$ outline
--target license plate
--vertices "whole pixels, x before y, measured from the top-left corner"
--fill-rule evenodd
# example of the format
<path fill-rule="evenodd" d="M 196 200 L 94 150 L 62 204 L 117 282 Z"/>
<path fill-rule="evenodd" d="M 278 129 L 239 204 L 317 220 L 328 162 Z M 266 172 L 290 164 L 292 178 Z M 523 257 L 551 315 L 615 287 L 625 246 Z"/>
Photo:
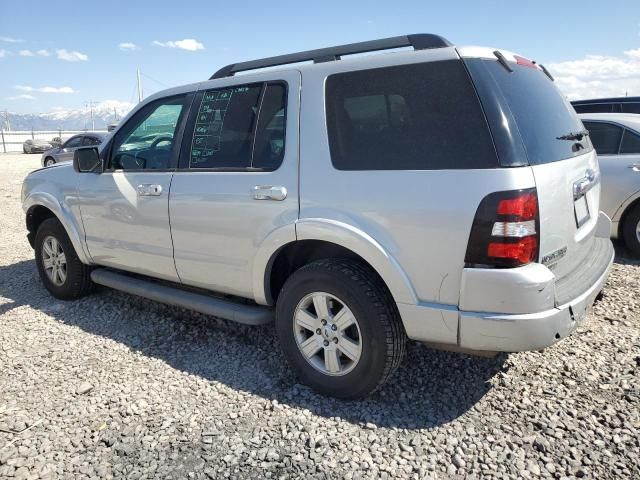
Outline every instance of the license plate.
<path fill-rule="evenodd" d="M 574 201 L 574 207 L 576 223 L 577 227 L 579 228 L 587 222 L 590 218 L 590 214 L 586 197 L 584 195 Z"/>

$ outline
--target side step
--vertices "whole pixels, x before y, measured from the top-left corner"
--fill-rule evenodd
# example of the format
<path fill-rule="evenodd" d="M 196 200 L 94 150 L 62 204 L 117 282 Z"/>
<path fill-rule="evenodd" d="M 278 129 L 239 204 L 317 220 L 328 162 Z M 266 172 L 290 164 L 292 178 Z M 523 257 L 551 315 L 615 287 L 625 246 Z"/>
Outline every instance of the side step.
<path fill-rule="evenodd" d="M 115 272 L 108 269 L 101 268 L 91 271 L 91 278 L 95 283 L 166 304 L 177 306 L 225 319 L 248 325 L 261 325 L 273 321 L 273 312 L 271 308 L 257 305 L 248 305 L 188 291 Z"/>

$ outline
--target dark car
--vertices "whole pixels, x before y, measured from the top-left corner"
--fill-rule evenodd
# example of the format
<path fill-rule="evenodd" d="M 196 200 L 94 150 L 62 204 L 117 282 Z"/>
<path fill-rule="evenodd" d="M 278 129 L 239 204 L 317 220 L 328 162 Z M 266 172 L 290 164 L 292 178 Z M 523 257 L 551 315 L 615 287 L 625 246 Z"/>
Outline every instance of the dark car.
<path fill-rule="evenodd" d="M 640 97 L 616 97 L 596 99 L 571 101 L 571 103 L 577 113 L 631 113 L 640 114 Z"/>
<path fill-rule="evenodd" d="M 41 160 L 42 166 L 47 167 L 57 163 L 73 160 L 74 151 L 81 147 L 100 145 L 107 135 L 105 132 L 87 132 L 81 134 L 75 135 L 66 140 L 63 144 L 44 153 Z"/>

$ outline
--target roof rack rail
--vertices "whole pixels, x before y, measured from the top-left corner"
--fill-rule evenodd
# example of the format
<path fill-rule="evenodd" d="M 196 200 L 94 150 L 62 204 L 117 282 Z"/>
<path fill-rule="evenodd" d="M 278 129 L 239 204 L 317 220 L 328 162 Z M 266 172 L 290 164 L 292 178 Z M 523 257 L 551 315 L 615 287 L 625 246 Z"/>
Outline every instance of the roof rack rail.
<path fill-rule="evenodd" d="M 231 64 L 220 69 L 211 76 L 210 80 L 231 76 L 238 72 L 306 61 L 312 61 L 316 63 L 339 60 L 341 56 L 404 47 L 412 47 L 416 50 L 447 47 L 452 45 L 449 41 L 439 35 L 431 34 L 413 34 L 342 45 L 294 53 Z"/>

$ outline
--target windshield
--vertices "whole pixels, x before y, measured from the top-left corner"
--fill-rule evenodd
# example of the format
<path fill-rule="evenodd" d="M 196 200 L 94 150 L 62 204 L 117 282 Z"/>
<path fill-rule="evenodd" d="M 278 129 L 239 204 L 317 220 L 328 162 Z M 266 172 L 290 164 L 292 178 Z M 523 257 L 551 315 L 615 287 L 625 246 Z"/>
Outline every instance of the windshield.
<path fill-rule="evenodd" d="M 592 150 L 592 146 L 587 136 L 579 135 L 584 129 L 572 106 L 563 96 L 548 76 L 541 69 L 510 63 L 509 67 L 514 71 L 510 72 L 495 59 L 467 59 L 466 63 L 474 78 L 478 75 L 488 76 L 493 80 L 492 84 L 499 89 L 498 101 L 505 103 L 503 110 L 511 113 L 513 125 L 522 140 L 529 165 L 548 163 L 580 155 Z"/>

